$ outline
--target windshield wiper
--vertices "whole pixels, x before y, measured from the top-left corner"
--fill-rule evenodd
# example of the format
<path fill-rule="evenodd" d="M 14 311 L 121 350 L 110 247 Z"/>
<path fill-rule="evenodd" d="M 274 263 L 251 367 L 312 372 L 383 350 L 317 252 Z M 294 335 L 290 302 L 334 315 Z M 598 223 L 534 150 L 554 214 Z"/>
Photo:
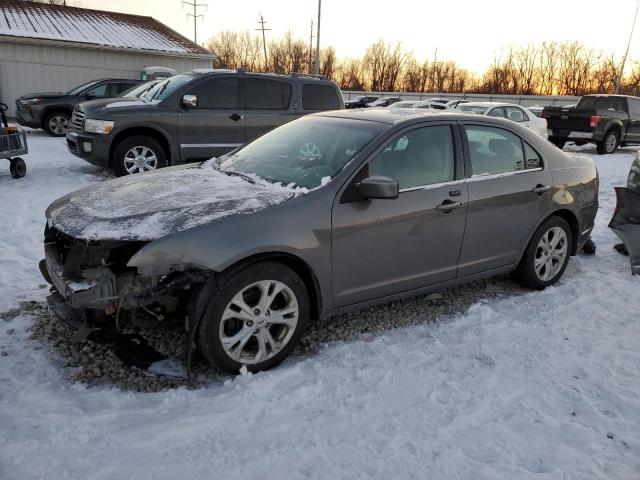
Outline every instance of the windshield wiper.
<path fill-rule="evenodd" d="M 256 181 L 250 176 L 246 174 L 239 172 L 231 170 L 218 170 L 225 174 L 231 176 L 237 176 L 243 179 L 252 184 L 256 184 Z"/>

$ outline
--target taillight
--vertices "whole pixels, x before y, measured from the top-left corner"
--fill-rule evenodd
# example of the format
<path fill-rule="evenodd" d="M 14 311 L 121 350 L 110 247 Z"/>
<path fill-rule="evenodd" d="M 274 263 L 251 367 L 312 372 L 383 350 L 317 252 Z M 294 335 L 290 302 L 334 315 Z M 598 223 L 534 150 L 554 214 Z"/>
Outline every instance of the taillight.
<path fill-rule="evenodd" d="M 590 119 L 590 127 L 595 128 L 602 118 L 601 116 L 597 115 L 593 115 Z"/>

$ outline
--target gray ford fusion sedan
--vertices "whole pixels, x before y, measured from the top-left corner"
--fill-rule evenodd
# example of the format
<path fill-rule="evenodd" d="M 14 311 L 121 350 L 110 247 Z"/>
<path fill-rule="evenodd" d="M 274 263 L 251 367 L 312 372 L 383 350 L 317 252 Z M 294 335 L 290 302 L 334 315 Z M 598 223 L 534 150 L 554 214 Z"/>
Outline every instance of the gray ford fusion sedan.
<path fill-rule="evenodd" d="M 243 148 L 215 160 L 107 181 L 72 193 L 55 201 L 46 211 L 45 256 L 40 268 L 57 296 L 89 322 L 113 322 L 119 326 L 142 316 L 161 324 L 173 323 L 187 331 L 190 346 L 196 344 L 207 359 L 225 371 L 236 372 L 244 365 L 252 372 L 275 366 L 291 352 L 312 320 L 507 272 L 532 290 L 554 285 L 591 233 L 598 206 L 598 174 L 591 159 L 567 154 L 524 127 L 507 120 L 466 114 L 374 109 L 320 113 L 301 118 L 271 131 Z"/>

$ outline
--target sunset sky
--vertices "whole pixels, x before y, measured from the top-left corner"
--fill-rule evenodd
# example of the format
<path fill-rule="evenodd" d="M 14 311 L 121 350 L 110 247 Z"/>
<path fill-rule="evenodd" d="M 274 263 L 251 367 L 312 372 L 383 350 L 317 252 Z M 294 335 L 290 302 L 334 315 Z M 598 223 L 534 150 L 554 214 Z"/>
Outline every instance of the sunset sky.
<path fill-rule="evenodd" d="M 636 0 L 489 0 L 423 0 L 419 1 L 399 0 L 390 1 L 360 0 L 322 0 L 321 46 L 334 45 L 340 57 L 361 56 L 369 45 L 380 38 L 390 41 L 399 41 L 419 59 L 433 58 L 436 50 L 438 59 L 453 60 L 476 72 L 482 71 L 500 51 L 502 47 L 512 44 L 523 45 L 550 40 L 578 40 L 595 49 L 623 55 L 636 7 Z M 268 38 L 277 37 L 290 29 L 296 36 L 308 40 L 311 19 L 316 20 L 318 0 L 238 0 L 232 1 L 196 0 L 209 6 L 200 10 L 205 19 L 198 21 L 198 43 L 221 30 L 252 30 L 258 27 L 259 12 L 263 14 L 271 31 L 267 32 Z M 180 0 L 71 0 L 70 5 L 152 16 L 188 37 L 193 39 L 193 21 L 187 19 L 187 7 L 182 7 Z M 637 25 L 629 56 L 640 60 L 640 25 Z"/>

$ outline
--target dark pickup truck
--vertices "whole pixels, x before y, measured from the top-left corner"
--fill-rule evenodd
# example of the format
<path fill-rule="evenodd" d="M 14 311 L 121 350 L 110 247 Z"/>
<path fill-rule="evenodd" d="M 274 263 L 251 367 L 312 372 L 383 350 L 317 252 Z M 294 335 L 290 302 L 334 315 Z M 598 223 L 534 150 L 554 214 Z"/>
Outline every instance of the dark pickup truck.
<path fill-rule="evenodd" d="M 598 154 L 611 154 L 620 145 L 640 144 L 640 97 L 616 95 L 588 95 L 582 97 L 575 107 L 545 107 L 542 112 L 542 117 L 547 119 L 549 140 L 561 149 L 567 141 L 572 141 L 579 145 L 590 143 L 596 143 Z"/>

